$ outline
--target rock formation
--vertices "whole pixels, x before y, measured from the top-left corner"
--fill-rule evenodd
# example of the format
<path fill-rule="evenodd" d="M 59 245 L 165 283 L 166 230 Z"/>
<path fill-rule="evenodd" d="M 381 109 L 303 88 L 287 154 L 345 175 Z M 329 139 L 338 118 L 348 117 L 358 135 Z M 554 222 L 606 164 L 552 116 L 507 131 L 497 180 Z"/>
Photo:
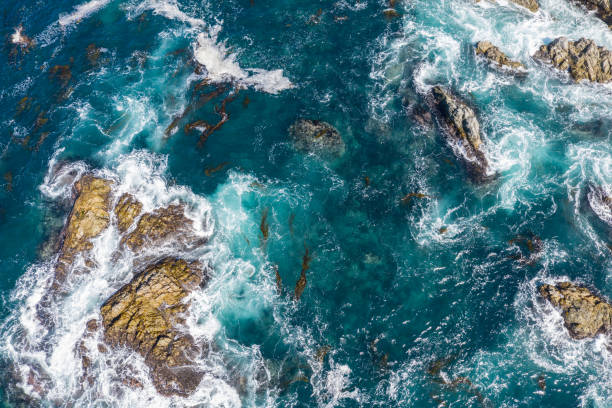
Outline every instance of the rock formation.
<path fill-rule="evenodd" d="M 612 306 L 602 298 L 594 294 L 587 288 L 568 282 L 561 282 L 555 285 L 542 285 L 539 289 L 540 294 L 557 308 L 561 309 L 565 324 L 571 336 L 576 339 L 582 339 L 595 336 L 601 333 L 609 333 L 612 329 Z"/>
<path fill-rule="evenodd" d="M 512 2 L 528 9 L 533 12 L 537 12 L 539 8 L 539 5 L 537 0 L 511 0 Z"/>
<path fill-rule="evenodd" d="M 609 0 L 573 0 L 577 3 L 583 5 L 590 10 L 594 10 L 597 16 L 602 20 L 612 29 L 612 2 Z"/>
<path fill-rule="evenodd" d="M 198 385 L 203 375 L 192 363 L 192 358 L 204 351 L 194 344 L 193 338 L 181 330 L 188 305 L 184 301 L 190 292 L 208 280 L 199 263 L 191 263 L 173 258 L 166 258 L 156 264 L 150 266 L 135 276 L 132 281 L 120 289 L 103 304 L 101 308 L 105 341 L 115 347 L 129 347 L 141 354 L 150 368 L 153 382 L 159 393 L 166 395 L 190 395 Z"/>
<path fill-rule="evenodd" d="M 337 157 L 342 155 L 345 150 L 345 145 L 339 133 L 334 127 L 327 123 L 322 121 L 305 119 L 299 119 L 289 128 L 289 132 L 296 148 L 301 151 L 312 152 L 325 156 L 333 156 Z"/>
<path fill-rule="evenodd" d="M 131 194 L 125 193 L 120 198 L 114 210 L 115 214 L 117 218 L 117 223 L 119 231 L 123 233 L 128 230 L 133 223 L 135 219 L 141 213 L 142 209 L 142 203 L 135 199 Z"/>
<path fill-rule="evenodd" d="M 64 237 L 55 271 L 56 284 L 65 281 L 67 270 L 79 253 L 92 249 L 91 239 L 99 235 L 103 230 L 107 228 L 110 222 L 109 206 L 110 206 L 111 181 L 95 177 L 91 175 L 84 175 L 75 185 L 77 197 L 67 223 L 64 233 Z"/>
<path fill-rule="evenodd" d="M 155 211 L 142 215 L 134 230 L 122 238 L 122 243 L 135 252 L 145 247 L 150 247 L 168 244 L 177 244 L 185 249 L 192 248 L 198 245 L 203 245 L 205 241 L 195 235 L 193 229 L 193 221 L 184 216 L 184 205 L 178 204 L 155 210 Z"/>
<path fill-rule="evenodd" d="M 597 46 L 594 41 L 583 38 L 577 41 L 571 41 L 564 37 L 560 37 L 547 45 L 542 45 L 533 58 L 544 61 L 563 71 L 569 72 L 573 79 L 577 81 L 586 79 L 592 82 L 597 82 L 604 83 L 612 80 L 612 52 L 602 47 Z"/>
<path fill-rule="evenodd" d="M 475 48 L 476 54 L 484 57 L 491 62 L 495 64 L 499 68 L 508 69 L 517 73 L 524 73 L 525 69 L 524 65 L 520 62 L 514 61 L 509 58 L 498 48 L 488 41 L 481 41 L 476 44 Z"/>
<path fill-rule="evenodd" d="M 488 162 L 484 154 L 481 149 L 482 141 L 480 134 L 480 126 L 475 113 L 471 107 L 447 90 L 439 86 L 435 86 L 432 90 L 430 97 L 433 108 L 445 133 L 452 143 L 457 148 L 453 149 L 466 166 L 469 173 L 473 180 L 481 182 L 490 179 Z"/>

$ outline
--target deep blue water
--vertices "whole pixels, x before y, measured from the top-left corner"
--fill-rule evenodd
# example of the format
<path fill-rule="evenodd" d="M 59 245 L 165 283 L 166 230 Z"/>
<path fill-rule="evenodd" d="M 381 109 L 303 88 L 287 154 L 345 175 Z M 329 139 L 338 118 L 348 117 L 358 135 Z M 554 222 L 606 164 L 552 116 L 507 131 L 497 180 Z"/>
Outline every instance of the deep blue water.
<path fill-rule="evenodd" d="M 0 105 L 0 276 L 2 332 L 3 396 L 5 406 L 104 406 L 465 407 L 612 407 L 612 356 L 604 337 L 580 341 L 570 339 L 558 313 L 537 296 L 537 285 L 570 278 L 612 297 L 612 214 L 593 212 L 587 195 L 595 185 L 612 193 L 612 87 L 578 83 L 530 59 L 539 46 L 561 35 L 574 39 L 585 36 L 612 50 L 612 33 L 603 23 L 564 0 L 540 0 L 541 10 L 534 14 L 508 3 L 464 0 L 397 1 L 398 17 L 385 17 L 386 1 L 147 0 L 27 2 L 3 0 Z M 214 344 L 207 377 L 189 400 L 162 398 L 149 383 L 141 391 L 119 386 L 113 376 L 121 361 L 139 365 L 139 357 L 127 353 L 109 362 L 97 355 L 95 385 L 80 385 L 80 362 L 73 352 L 87 320 L 95 316 L 106 298 L 131 278 L 130 268 L 100 265 L 99 273 L 80 278 L 54 307 L 55 329 L 49 334 L 32 313 L 53 272 L 54 242 L 70 209 L 69 186 L 57 177 L 64 169 L 98 172 L 114 179 L 153 209 L 178 197 L 198 208 L 213 232 L 204 256 L 215 265 L 211 284 L 193 299 L 193 329 Z M 490 163 L 500 177 L 484 185 L 474 184 L 436 126 L 420 127 L 411 112 L 433 85 L 445 85 L 473 105 L 480 119 Z M 341 158 L 327 159 L 295 150 L 286 129 L 301 117 L 327 121 L 339 130 L 348 148 Z M 528 76 L 520 79 L 492 69 L 474 56 L 473 43 L 487 39 L 527 66 Z M 225 104 L 229 119 L 198 148 L 199 131 L 185 132 L 184 125 L 198 119 L 217 124 L 222 101 L 240 87 L 237 97 Z M 306 250 L 311 257 L 304 294 L 297 303 L 292 296 Z M 35 44 L 28 53 L 16 52 L 10 38 L 19 24 Z M 208 75 L 207 93 L 225 86 L 210 102 L 197 107 L 196 84 Z M 109 235 L 96 242 L 98 260 L 108 260 L 116 239 Z M 27 383 L 29 369 L 37 370 L 45 385 L 40 393 Z M 263 246 L 260 226 L 265 212 L 271 234 Z M 170 133 L 165 131 L 188 105 L 194 106 Z M 276 291 L 274 264 L 282 277 L 283 292 Z M 207 66 L 198 77 L 196 60 Z M 401 200 L 412 192 L 423 196 Z"/>

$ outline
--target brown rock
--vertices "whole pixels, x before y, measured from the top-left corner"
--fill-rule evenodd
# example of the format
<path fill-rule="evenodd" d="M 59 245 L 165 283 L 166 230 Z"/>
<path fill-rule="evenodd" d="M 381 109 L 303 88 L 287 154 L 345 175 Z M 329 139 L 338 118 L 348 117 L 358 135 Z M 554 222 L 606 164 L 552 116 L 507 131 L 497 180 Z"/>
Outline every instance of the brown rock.
<path fill-rule="evenodd" d="M 504 68 L 509 69 L 516 72 L 524 72 L 525 68 L 523 64 L 519 62 L 514 61 L 509 58 L 498 48 L 491 43 L 487 41 L 479 41 L 475 47 L 477 56 L 478 54 L 486 58 L 490 61 L 496 64 L 498 68 Z"/>
<path fill-rule="evenodd" d="M 594 10 L 597 16 L 602 20 L 612 29 L 612 2 L 609 0 L 575 0 L 576 3 L 581 4 L 590 10 Z"/>
<path fill-rule="evenodd" d="M 184 321 L 182 317 L 188 308 L 188 304 L 184 303 L 184 298 L 193 290 L 202 284 L 205 277 L 200 264 L 172 258 L 166 258 L 158 263 L 150 266 L 136 276 L 106 301 L 101 308 L 105 339 L 113 347 L 130 347 L 142 355 L 150 368 L 153 382 L 158 392 L 164 395 L 190 395 L 198 385 L 203 374 L 192 364 L 192 357 L 200 351 L 191 337 L 179 329 Z"/>
<path fill-rule="evenodd" d="M 203 240 L 195 235 L 193 229 L 193 222 L 184 215 L 184 206 L 180 204 L 178 205 L 171 205 L 143 215 L 138 222 L 136 228 L 130 233 L 122 239 L 122 243 L 128 246 L 132 251 L 136 251 L 146 246 L 156 246 L 172 242 L 178 244 L 184 248 L 190 248 L 206 243 Z"/>
<path fill-rule="evenodd" d="M 432 90 L 430 98 L 433 109 L 437 115 L 446 134 L 451 140 L 452 144 L 459 146 L 461 151 L 459 159 L 463 161 L 472 179 L 481 182 L 490 179 L 488 162 L 484 154 L 481 150 L 482 140 L 480 134 L 480 126 L 474 110 L 464 102 L 444 88 L 436 85 Z"/>
<path fill-rule="evenodd" d="M 56 282 L 60 283 L 65 281 L 67 270 L 72 263 L 76 255 L 84 251 L 90 250 L 93 246 L 90 240 L 98 235 L 108 227 L 110 221 L 109 208 L 109 203 L 112 181 L 95 177 L 91 175 L 86 175 L 74 184 L 77 197 L 64 232 L 64 238 L 55 272 Z"/>
<path fill-rule="evenodd" d="M 564 37 L 560 37 L 547 45 L 542 45 L 533 58 L 544 61 L 563 71 L 569 72 L 573 79 L 577 81 L 586 79 L 592 82 L 597 82 L 604 83 L 612 80 L 612 52 L 602 47 L 597 46 L 594 41 L 583 38 L 577 41 L 571 41 Z"/>
<path fill-rule="evenodd" d="M 609 333 L 612 329 L 612 307 L 607 301 L 593 293 L 585 287 L 579 286 L 569 282 L 561 282 L 556 285 L 542 285 L 539 289 L 540 294 L 549 301 L 557 308 L 561 309 L 565 324 L 571 336 L 576 339 L 583 339 L 589 337 L 593 337 L 601 333 Z"/>
<path fill-rule="evenodd" d="M 117 223 L 119 231 L 123 233 L 130 227 L 137 216 L 141 214 L 142 208 L 142 204 L 137 200 L 129 193 L 124 193 L 120 198 L 114 210 L 118 222 Z"/>
<path fill-rule="evenodd" d="M 512 2 L 528 9 L 533 12 L 537 12 L 539 8 L 539 5 L 537 0 L 511 0 Z"/>

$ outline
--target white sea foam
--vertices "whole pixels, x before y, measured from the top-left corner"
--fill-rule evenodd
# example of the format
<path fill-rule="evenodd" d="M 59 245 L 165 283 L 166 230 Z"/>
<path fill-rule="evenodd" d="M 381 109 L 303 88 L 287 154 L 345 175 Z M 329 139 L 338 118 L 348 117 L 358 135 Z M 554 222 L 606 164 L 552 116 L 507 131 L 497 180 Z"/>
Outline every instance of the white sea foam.
<path fill-rule="evenodd" d="M 224 42 L 218 41 L 218 35 L 222 27 L 217 25 L 208 32 L 200 33 L 197 38 L 197 42 L 194 46 L 194 54 L 195 58 L 200 64 L 206 68 L 208 78 L 213 82 L 234 82 L 248 87 L 250 86 L 262 91 L 274 94 L 293 87 L 293 85 L 287 78 L 283 76 L 283 71 L 279 69 L 270 71 L 255 68 L 243 69 L 237 61 L 237 55 L 229 50 Z"/>
<path fill-rule="evenodd" d="M 70 13 L 60 15 L 58 22 L 59 26 L 65 27 L 74 24 L 96 12 L 107 5 L 111 0 L 92 0 L 88 2 L 83 3 L 75 7 L 73 11 Z"/>

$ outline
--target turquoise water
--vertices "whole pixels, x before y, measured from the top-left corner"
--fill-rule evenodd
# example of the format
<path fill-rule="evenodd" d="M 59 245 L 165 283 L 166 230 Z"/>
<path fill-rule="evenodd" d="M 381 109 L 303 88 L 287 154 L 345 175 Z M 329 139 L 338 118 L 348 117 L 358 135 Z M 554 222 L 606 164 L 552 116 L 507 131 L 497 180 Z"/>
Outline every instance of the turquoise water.
<path fill-rule="evenodd" d="M 604 337 L 580 341 L 570 339 L 559 314 L 537 296 L 537 285 L 570 278 L 612 297 L 612 214 L 594 211 L 588 197 L 592 187 L 612 189 L 612 87 L 576 83 L 529 58 L 540 45 L 562 35 L 575 39 L 585 36 L 612 50 L 612 33 L 603 23 L 564 0 L 540 0 L 541 10 L 536 15 L 506 2 L 398 0 L 398 17 L 385 17 L 386 1 L 303 1 L 82 0 L 47 3 L 4 1 L 0 149 L 0 285 L 2 296 L 2 391 L 5 406 L 186 406 L 369 407 L 373 406 L 612 407 L 612 355 Z M 110 262 L 118 238 L 108 233 L 95 242 L 99 270 L 72 283 L 68 294 L 52 306 L 53 331 L 40 324 L 34 311 L 53 274 L 54 245 L 70 207 L 70 181 L 87 170 L 100 173 L 137 196 L 148 210 L 179 199 L 187 203 L 211 240 L 199 256 L 215 265 L 210 286 L 194 295 L 189 326 L 194 337 L 213 343 L 204 381 L 189 400 L 162 398 L 144 378 L 144 389 L 129 389 L 117 381 L 117 369 L 128 363 L 141 370 L 140 358 L 124 350 L 111 357 L 94 356 L 96 383 L 82 386 L 80 361 L 73 353 L 87 320 L 96 316 L 103 301 L 132 277 L 128 262 Z M 419 126 L 412 113 L 424 104 L 424 95 L 436 84 L 446 85 L 471 103 L 480 117 L 489 161 L 500 177 L 488 184 L 474 185 L 437 128 Z M 301 117 L 325 120 L 338 128 L 348 148 L 342 157 L 329 160 L 294 150 L 286 129 Z M 473 55 L 472 44 L 487 39 L 527 66 L 528 77 L 518 78 L 493 70 Z M 199 119 L 215 125 L 222 117 L 216 110 L 239 87 L 238 95 L 225 104 L 229 119 L 198 148 L 199 131 L 185 132 L 184 125 Z M 27 54 L 12 54 L 11 35 L 19 25 L 36 43 Z M 292 297 L 306 251 L 311 258 L 305 292 L 297 303 Z M 200 92 L 219 92 L 201 107 L 193 88 L 206 76 L 211 81 Z M 27 379 L 34 370 L 45 387 L 37 391 Z M 69 65 L 70 77 L 51 74 L 55 65 Z M 264 244 L 260 226 L 266 213 L 270 236 Z M 188 105 L 193 107 L 174 129 L 166 130 Z M 282 292 L 276 291 L 275 264 L 283 281 Z M 198 77 L 195 59 L 208 67 Z"/>

